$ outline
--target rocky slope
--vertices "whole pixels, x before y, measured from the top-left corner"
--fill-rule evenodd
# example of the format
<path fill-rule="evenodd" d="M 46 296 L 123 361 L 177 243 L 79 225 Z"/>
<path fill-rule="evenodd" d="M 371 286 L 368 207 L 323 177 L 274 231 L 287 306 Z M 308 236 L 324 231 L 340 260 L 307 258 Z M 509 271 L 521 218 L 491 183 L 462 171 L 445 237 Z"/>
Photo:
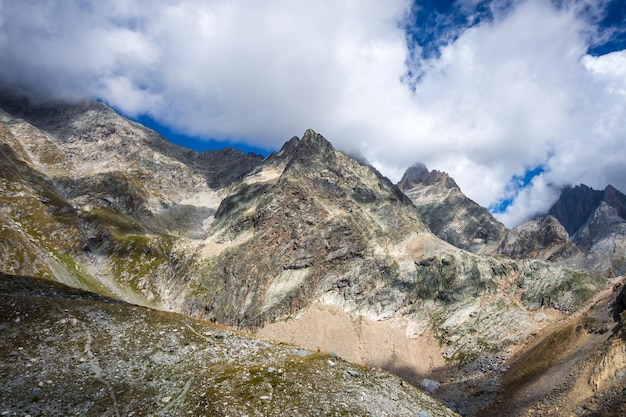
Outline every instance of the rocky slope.
<path fill-rule="evenodd" d="M 255 339 L 250 336 L 181 315 L 142 308 L 50 282 L 26 277 L 0 276 L 0 324 L 3 336 L 0 341 L 0 384 L 2 395 L 0 410 L 1 415 L 90 416 L 171 416 L 175 415 L 248 416 L 306 416 L 375 415 L 452 417 L 458 415 L 439 404 L 422 391 L 381 370 L 352 365 L 339 358 L 286 345 Z"/>
<path fill-rule="evenodd" d="M 495 402 L 480 412 L 480 416 L 542 416 L 546 415 L 583 416 L 621 416 L 626 414 L 626 336 L 625 329 L 626 321 L 625 306 L 626 289 L 621 282 L 613 288 L 598 294 L 585 310 L 563 322 L 540 331 L 535 338 L 513 356 L 507 365 L 509 369 L 501 378 L 502 391 Z"/>
<path fill-rule="evenodd" d="M 418 386 L 425 377 L 462 381 L 468 371 L 477 378 L 441 391 L 447 404 L 466 413 L 476 412 L 497 396 L 502 366 L 515 347 L 526 342 L 534 332 L 578 310 L 607 284 L 603 277 L 532 259 L 516 260 L 470 253 L 441 240 L 429 231 L 419 210 L 401 190 L 375 170 L 334 149 L 328 141 L 312 130 L 287 142 L 281 151 L 264 158 L 232 151 L 197 153 L 173 146 L 153 132 L 124 119 L 102 104 L 40 105 L 4 97 L 0 123 L 3 144 L 0 177 L 2 203 L 0 253 L 3 273 L 34 276 L 58 281 L 128 301 L 171 310 L 303 345 L 311 350 L 333 351 L 344 358 L 389 369 Z M 485 253 L 497 242 L 491 231 L 465 243 Z M 480 230 L 482 211 L 472 218 L 470 230 Z M 449 196 L 460 194 L 448 180 Z M 435 190 L 442 182 L 433 178 L 429 190 Z"/>
<path fill-rule="evenodd" d="M 436 170 L 430 171 L 422 164 L 417 163 L 407 170 L 398 185 L 409 197 L 417 207 L 421 217 L 435 235 L 457 247 L 476 253 L 491 253 L 507 232 L 505 226 L 494 218 L 487 210 L 464 195 L 456 183 L 448 174 Z"/>
<path fill-rule="evenodd" d="M 40 276 L 136 302 L 161 304 L 166 297 L 156 283 L 178 274 L 188 246 L 203 236 L 205 220 L 214 214 L 228 185 L 261 161 L 261 156 L 228 150 L 200 153 L 175 146 L 148 129 L 128 121 L 101 103 L 59 104 L 36 104 L 5 93 L 0 98 L 0 136 L 2 140 L 2 226 L 7 238 L 0 243 L 4 272 Z"/>

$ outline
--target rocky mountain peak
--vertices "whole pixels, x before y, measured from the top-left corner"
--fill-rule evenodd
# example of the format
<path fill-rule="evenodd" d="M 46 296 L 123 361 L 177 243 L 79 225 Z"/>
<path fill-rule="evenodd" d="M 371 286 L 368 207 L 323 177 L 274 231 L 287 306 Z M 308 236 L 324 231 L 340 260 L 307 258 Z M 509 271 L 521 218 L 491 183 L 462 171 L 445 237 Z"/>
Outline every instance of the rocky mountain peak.
<path fill-rule="evenodd" d="M 305 132 L 296 149 L 296 157 L 301 158 L 325 158 L 335 151 L 333 145 L 320 134 L 311 129 L 305 130 Z"/>
<path fill-rule="evenodd" d="M 506 232 L 504 225 L 499 222 L 485 209 L 464 195 L 456 183 L 447 173 L 435 170 L 429 171 L 423 163 L 416 163 L 406 171 L 398 185 L 417 207 L 421 217 L 435 235 L 457 247 L 474 252 L 486 253 L 494 249 L 494 245 L 498 244 Z"/>
<path fill-rule="evenodd" d="M 461 190 L 456 183 L 446 172 L 435 170 L 429 171 L 427 167 L 422 163 L 419 162 L 408 168 L 398 185 L 403 190 L 408 190 L 419 185 L 430 186 L 439 183 L 449 189 L 455 188 Z"/>
<path fill-rule="evenodd" d="M 574 187 L 568 187 L 563 190 L 558 200 L 550 209 L 548 213 L 556 218 L 565 228 L 571 237 L 584 223 L 585 223 L 594 210 L 598 207 L 604 196 L 604 191 L 596 190 L 588 186 L 581 184 Z"/>
<path fill-rule="evenodd" d="M 423 182 L 430 172 L 426 166 L 422 162 L 418 162 L 413 165 L 407 169 L 403 176 L 398 185 L 401 189 L 406 190 L 410 189 Z"/>
<path fill-rule="evenodd" d="M 611 185 L 608 185 L 604 191 L 604 196 L 603 201 L 607 203 L 611 207 L 617 210 L 617 215 L 626 221 L 626 196 L 621 192 Z"/>

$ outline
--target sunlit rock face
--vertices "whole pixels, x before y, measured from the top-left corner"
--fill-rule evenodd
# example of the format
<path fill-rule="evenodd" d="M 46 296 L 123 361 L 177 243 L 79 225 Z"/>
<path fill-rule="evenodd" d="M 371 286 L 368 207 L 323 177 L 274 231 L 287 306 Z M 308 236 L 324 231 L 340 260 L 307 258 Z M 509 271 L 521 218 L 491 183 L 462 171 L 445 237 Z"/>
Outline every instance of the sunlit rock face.
<path fill-rule="evenodd" d="M 506 232 L 505 226 L 494 218 L 489 211 L 464 195 L 456 183 L 447 173 L 435 170 L 430 171 L 422 164 L 418 163 L 409 168 L 405 173 L 398 185 L 409 197 L 417 207 L 421 217 L 435 235 L 457 247 L 476 253 L 491 253 L 500 242 Z"/>

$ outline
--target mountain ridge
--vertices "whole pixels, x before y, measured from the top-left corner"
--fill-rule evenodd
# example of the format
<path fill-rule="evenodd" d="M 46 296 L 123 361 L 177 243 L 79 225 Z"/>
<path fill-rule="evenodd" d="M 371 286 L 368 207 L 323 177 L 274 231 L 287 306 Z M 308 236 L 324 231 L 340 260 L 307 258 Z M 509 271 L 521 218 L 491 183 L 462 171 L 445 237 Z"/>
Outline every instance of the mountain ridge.
<path fill-rule="evenodd" d="M 596 190 L 583 184 L 564 188 L 559 198 L 546 213 L 526 221 L 510 230 L 496 220 L 492 214 L 466 197 L 448 174 L 434 170 L 430 171 L 422 164 L 418 163 L 408 169 L 403 178 L 398 184 L 418 208 L 423 219 L 438 237 L 456 246 L 475 253 L 504 255 L 516 259 L 540 259 L 554 262 L 574 268 L 597 272 L 613 277 L 626 274 L 626 196 L 610 184 L 603 190 Z"/>

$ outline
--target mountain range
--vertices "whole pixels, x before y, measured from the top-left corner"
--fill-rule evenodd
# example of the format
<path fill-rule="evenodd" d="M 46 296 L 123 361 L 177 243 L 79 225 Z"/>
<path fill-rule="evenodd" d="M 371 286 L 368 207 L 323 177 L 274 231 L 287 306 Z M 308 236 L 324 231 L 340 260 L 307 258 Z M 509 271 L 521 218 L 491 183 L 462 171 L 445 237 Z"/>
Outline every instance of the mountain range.
<path fill-rule="evenodd" d="M 454 179 L 416 163 L 396 185 L 365 163 L 337 150 L 313 129 L 287 141 L 281 150 L 266 157 L 232 150 L 199 152 L 175 146 L 154 132 L 117 114 L 103 103 L 43 103 L 4 91 L 0 96 L 0 266 L 4 277 L 2 326 L 12 332 L 0 345 L 5 354 L 1 382 L 12 401 L 5 405 L 10 414 L 41 408 L 55 414 L 117 415 L 148 410 L 127 391 L 141 392 L 134 384 L 114 384 L 114 361 L 105 369 L 88 355 L 109 337 L 122 339 L 126 349 L 147 349 L 155 355 L 167 348 L 149 341 L 160 339 L 159 323 L 145 331 L 145 342 L 133 347 L 127 341 L 137 306 L 146 317 L 163 310 L 160 320 L 215 333 L 218 325 L 251 333 L 240 336 L 241 363 L 221 357 L 217 370 L 239 384 L 259 370 L 286 366 L 286 353 L 260 353 L 247 347 L 266 339 L 293 344 L 315 356 L 315 363 L 347 361 L 336 375 L 349 379 L 380 367 L 429 392 L 432 398 L 415 400 L 421 392 L 402 393 L 382 383 L 380 375 L 367 382 L 373 391 L 354 395 L 393 397 L 398 407 L 393 415 L 548 415 L 621 415 L 626 389 L 622 276 L 626 267 L 626 196 L 609 185 L 601 192 L 582 185 L 565 189 L 549 212 L 510 230 L 461 192 Z M 63 395 L 61 388 L 44 397 L 45 384 L 33 399 L 24 375 L 29 359 L 41 373 L 63 377 L 62 355 L 71 355 L 63 338 L 43 337 L 61 315 L 49 316 L 56 302 L 86 324 L 85 313 L 101 317 L 70 337 L 77 343 L 91 334 L 90 348 L 80 347 L 72 353 L 97 368 L 94 387 L 108 393 L 64 411 L 53 407 Z M 315 396 L 304 397 L 296 415 L 380 413 L 375 401 L 357 404 L 335 394 L 356 388 L 330 384 L 328 372 L 307 363 L 302 375 L 335 406 L 315 409 Z M 270 410 L 263 401 L 293 394 L 266 374 L 257 392 L 240 393 L 212 411 L 216 415 L 295 415 L 279 399 Z M 173 396 L 157 386 L 148 413 L 182 414 L 186 406 L 219 389 L 215 378 L 204 380 L 205 391 L 172 385 Z M 50 351 L 16 351 L 29 336 L 58 346 L 60 356 L 49 359 Z M 15 314 L 18 304 L 39 321 L 36 338 Z M 149 378 L 150 355 L 136 351 L 147 359 L 133 364 L 118 356 L 119 366 L 136 366 L 140 377 Z M 119 315 L 84 293 L 52 285 L 52 281 L 99 295 L 107 306 L 119 304 Z M 177 340 L 201 350 L 211 349 L 200 336 Z M 194 374 L 171 367 L 162 372 Z M 49 292 L 63 292 L 55 302 Z M 362 367 L 350 373 L 349 362 Z"/>

